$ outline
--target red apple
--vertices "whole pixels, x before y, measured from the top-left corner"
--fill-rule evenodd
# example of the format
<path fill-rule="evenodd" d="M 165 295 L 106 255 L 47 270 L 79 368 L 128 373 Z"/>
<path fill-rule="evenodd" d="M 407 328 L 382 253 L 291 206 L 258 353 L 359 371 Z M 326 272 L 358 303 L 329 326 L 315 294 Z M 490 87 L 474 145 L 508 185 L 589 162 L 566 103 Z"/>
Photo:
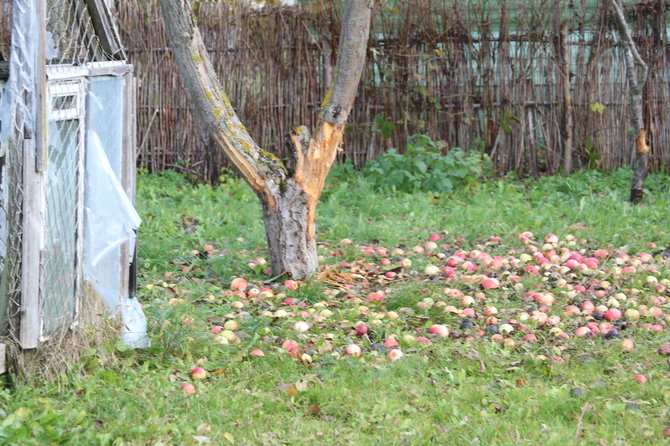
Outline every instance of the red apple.
<path fill-rule="evenodd" d="M 300 347 L 300 344 L 295 341 L 289 340 L 285 340 L 282 345 L 282 348 L 289 353 L 290 356 L 297 357 L 297 354 Z"/>
<path fill-rule="evenodd" d="M 605 312 L 604 317 L 607 321 L 615 321 L 619 320 L 622 316 L 621 310 L 614 308 Z"/>
<path fill-rule="evenodd" d="M 345 354 L 352 356 L 357 356 L 355 357 L 361 356 L 362 349 L 357 345 L 355 344 L 351 344 L 345 347 Z"/>
<path fill-rule="evenodd" d="M 590 331 L 589 327 L 584 326 L 577 328 L 575 331 L 575 335 L 578 337 L 583 337 L 587 336 L 591 334 L 591 329 Z"/>
<path fill-rule="evenodd" d="M 533 333 L 527 333 L 523 338 L 522 340 L 525 342 L 537 342 L 538 340 L 535 334 Z"/>
<path fill-rule="evenodd" d="M 494 278 L 487 278 L 481 283 L 482 288 L 487 289 L 493 289 L 497 288 L 501 285 L 500 284 L 498 280 Z"/>
<path fill-rule="evenodd" d="M 388 337 L 384 342 L 384 346 L 387 348 L 392 348 L 400 346 L 395 338 L 396 337 Z"/>
<path fill-rule="evenodd" d="M 435 324 L 427 331 L 431 334 L 435 334 L 441 337 L 446 337 L 450 334 L 448 328 L 444 325 L 439 324 Z"/>
<path fill-rule="evenodd" d="M 635 346 L 635 345 L 632 339 L 623 339 L 621 342 L 621 347 L 623 352 L 630 352 L 634 350 Z"/>
<path fill-rule="evenodd" d="M 365 324 L 361 323 L 357 325 L 356 324 L 355 329 L 357 336 L 362 336 L 368 333 L 368 328 Z"/>
<path fill-rule="evenodd" d="M 388 357 L 389 361 L 393 362 L 398 360 L 402 358 L 403 354 L 401 350 L 397 349 L 393 349 L 388 353 Z"/>
<path fill-rule="evenodd" d="M 288 289 L 290 290 L 294 290 L 298 288 L 298 284 L 296 281 L 289 279 L 284 282 L 284 286 Z"/>
<path fill-rule="evenodd" d="M 191 372 L 191 378 L 194 380 L 203 380 L 207 378 L 208 374 L 206 370 L 201 367 L 195 367 Z"/>
<path fill-rule="evenodd" d="M 248 283 L 245 279 L 241 278 L 234 278 L 231 282 L 230 288 L 233 290 L 238 291 L 244 291 L 248 287 Z"/>
<path fill-rule="evenodd" d="M 425 337 L 421 336 L 416 338 L 416 342 L 421 343 L 427 345 L 432 345 L 432 341 Z"/>
<path fill-rule="evenodd" d="M 185 383 L 179 388 L 182 390 L 187 394 L 192 394 L 196 393 L 196 389 L 194 385 L 191 383 Z"/>

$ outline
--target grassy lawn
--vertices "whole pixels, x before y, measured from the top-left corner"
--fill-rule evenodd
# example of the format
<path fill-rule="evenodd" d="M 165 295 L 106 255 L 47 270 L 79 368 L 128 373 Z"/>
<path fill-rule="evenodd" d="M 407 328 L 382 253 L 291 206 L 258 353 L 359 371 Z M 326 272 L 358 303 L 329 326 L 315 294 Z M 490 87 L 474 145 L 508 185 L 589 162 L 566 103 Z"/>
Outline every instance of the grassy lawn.
<path fill-rule="evenodd" d="M 670 177 L 655 174 L 648 179 L 649 193 L 640 207 L 627 204 L 629 173 L 589 171 L 566 178 L 552 177 L 538 180 L 496 179 L 450 194 L 396 194 L 376 191 L 365 179 L 336 172 L 325 191 L 317 219 L 322 264 L 327 266 L 319 278 L 295 287 L 282 281 L 264 285 L 268 271 L 257 259 L 267 257 L 259 204 L 248 186 L 228 178 L 219 188 L 197 185 L 174 173 L 139 176 L 137 207 L 144 220 L 139 236 L 139 295 L 150 323 L 151 348 L 133 351 L 116 342 L 84 352 L 81 363 L 55 381 L 5 387 L 0 393 L 0 444 L 227 444 L 310 445 L 314 444 L 417 445 L 595 444 L 604 445 L 662 444 L 670 442 L 670 383 L 668 358 L 657 351 L 670 341 L 670 269 L 658 251 L 670 245 Z M 234 277 L 248 280 L 247 292 L 230 290 Z M 192 380 L 190 370 L 199 365 L 209 373 L 205 380 Z M 361 347 L 361 356 L 347 355 L 344 348 L 352 343 Z M 434 324 L 446 326 L 449 336 L 432 333 Z M 490 288 L 483 288 L 483 274 L 498 281 Z M 369 331 L 360 337 L 354 328 L 362 323 Z M 189 382 L 196 392 L 188 395 L 180 387 Z M 575 329 L 588 326 L 587 336 L 576 336 Z M 598 261 L 585 268 L 587 257 Z M 427 244 L 433 233 L 441 239 Z M 570 254 L 576 263 L 566 267 Z M 517 237 L 527 230 L 534 236 Z"/>

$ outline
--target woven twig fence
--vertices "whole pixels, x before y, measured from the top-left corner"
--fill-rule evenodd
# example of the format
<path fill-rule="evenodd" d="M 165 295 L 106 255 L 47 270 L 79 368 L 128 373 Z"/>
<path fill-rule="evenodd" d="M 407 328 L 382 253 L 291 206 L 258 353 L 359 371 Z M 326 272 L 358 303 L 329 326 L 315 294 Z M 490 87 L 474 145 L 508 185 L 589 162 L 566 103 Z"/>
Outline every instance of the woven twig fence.
<path fill-rule="evenodd" d="M 340 158 L 350 160 L 358 167 L 392 147 L 403 148 L 409 135 L 420 132 L 447 142 L 447 146 L 488 152 L 499 172 L 515 171 L 533 175 L 559 172 L 564 159 L 563 60 L 569 60 L 570 92 L 573 105 L 574 168 L 593 167 L 612 169 L 629 164 L 634 137 L 630 132 L 630 111 L 623 58 L 604 2 L 589 0 L 554 1 L 422 0 L 396 0 L 393 5 L 378 8 L 369 46 L 368 61 Z M 200 1 L 195 15 L 229 98 L 260 145 L 281 157 L 286 156 L 285 135 L 296 126 L 313 123 L 335 59 L 340 17 L 337 2 L 319 2 L 299 8 L 244 8 L 237 2 Z M 215 181 L 225 161 L 195 122 L 188 97 L 180 80 L 165 37 L 156 0 L 120 2 L 119 13 L 122 36 L 139 80 L 138 102 L 139 136 L 138 165 L 152 171 L 174 167 Z M 670 4 L 664 0 L 626 2 L 639 48 L 651 69 L 645 92 L 645 118 L 651 142 L 651 168 L 670 170 L 670 75 L 667 14 Z M 568 44 L 562 46 L 559 31 L 565 21 L 569 25 Z"/>

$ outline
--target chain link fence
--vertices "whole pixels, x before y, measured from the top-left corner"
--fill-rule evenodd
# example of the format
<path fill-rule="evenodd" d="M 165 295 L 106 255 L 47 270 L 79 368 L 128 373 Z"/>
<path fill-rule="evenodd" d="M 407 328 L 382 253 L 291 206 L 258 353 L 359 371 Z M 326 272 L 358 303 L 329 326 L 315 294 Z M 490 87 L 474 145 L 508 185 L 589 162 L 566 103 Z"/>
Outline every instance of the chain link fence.
<path fill-rule="evenodd" d="M 2 195 L 2 210 L 0 214 L 0 228 L 2 256 L 2 268 L 0 284 L 0 321 L 3 328 L 8 326 L 10 335 L 18 342 L 20 312 L 23 227 L 23 151 L 25 139 L 32 136 L 32 123 L 33 98 L 30 93 L 31 89 L 30 74 L 33 57 L 32 48 L 21 45 L 11 45 L 12 20 L 13 6 L 20 8 L 28 8 L 26 2 L 1 1 L 0 6 L 0 31 L 0 53 L 2 53 L 2 65 L 5 69 L 4 74 L 0 79 L 0 89 L 2 93 L 0 100 L 0 154 L 2 178 L 0 184 Z M 16 74 L 11 82 L 8 78 L 10 54 Z"/>
<path fill-rule="evenodd" d="M 104 0 L 47 0 L 47 35 L 46 55 L 47 63 L 53 66 L 64 65 L 75 66 L 90 62 L 94 62 L 114 60 L 122 51 L 115 28 L 112 24 L 112 19 L 104 5 Z"/>
<path fill-rule="evenodd" d="M 77 83 L 60 83 L 49 86 L 50 119 L 48 125 L 48 160 L 46 196 L 46 216 L 44 262 L 43 270 L 45 286 L 43 291 L 44 307 L 43 311 L 44 323 L 43 334 L 47 336 L 55 334 L 59 329 L 67 327 L 74 319 L 76 308 L 76 299 L 78 284 L 78 248 L 77 239 L 80 235 L 81 217 L 83 202 L 81 198 L 81 152 L 82 140 L 80 124 L 83 96 Z"/>
<path fill-rule="evenodd" d="M 12 4 L 11 0 L 0 0 L 0 104 L 3 103 L 3 96 L 8 75 L 8 63 L 10 52 L 10 39 Z M 8 226 L 6 205 L 8 197 L 7 178 L 6 147 L 5 148 L 0 140 L 0 276 L 4 268 L 5 259 L 7 251 Z M 0 294 L 0 328 L 4 326 L 5 322 L 7 302 L 4 300 L 5 296 Z M 2 116 L 0 113 L 0 133 L 2 130 Z"/>

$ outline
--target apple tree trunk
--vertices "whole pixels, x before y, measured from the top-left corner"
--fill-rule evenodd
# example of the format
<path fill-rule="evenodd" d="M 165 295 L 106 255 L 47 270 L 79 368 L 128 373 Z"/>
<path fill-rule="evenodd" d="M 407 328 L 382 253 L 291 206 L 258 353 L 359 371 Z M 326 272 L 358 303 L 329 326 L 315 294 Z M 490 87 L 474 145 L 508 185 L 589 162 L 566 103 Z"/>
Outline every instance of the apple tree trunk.
<path fill-rule="evenodd" d="M 304 126 L 297 127 L 291 134 L 292 153 L 291 162 L 286 165 L 276 157 L 260 148 L 246 131 L 221 87 L 194 19 L 189 0 L 160 0 L 167 35 L 181 76 L 189 92 L 201 122 L 216 143 L 261 200 L 271 265 L 275 275 L 286 274 L 297 279 L 306 278 L 318 269 L 315 229 L 316 208 L 328 173 L 340 148 L 345 127 L 362 73 L 367 46 L 373 0 L 348 0 L 345 5 L 337 60 L 332 80 L 320 109 L 319 118 L 313 134 Z"/>
<path fill-rule="evenodd" d="M 618 28 L 619 34 L 623 44 L 627 81 L 630 88 L 630 98 L 633 115 L 633 125 L 635 129 L 636 135 L 632 166 L 633 172 L 630 194 L 630 202 L 638 203 L 642 200 L 644 184 L 648 173 L 649 147 L 646 142 L 646 132 L 643 115 L 643 89 L 646 82 L 648 67 L 640 55 L 631 34 L 630 28 L 626 21 L 623 9 L 618 0 L 609 0 L 613 9 L 615 22 Z M 638 77 L 638 67 L 640 72 Z"/>

